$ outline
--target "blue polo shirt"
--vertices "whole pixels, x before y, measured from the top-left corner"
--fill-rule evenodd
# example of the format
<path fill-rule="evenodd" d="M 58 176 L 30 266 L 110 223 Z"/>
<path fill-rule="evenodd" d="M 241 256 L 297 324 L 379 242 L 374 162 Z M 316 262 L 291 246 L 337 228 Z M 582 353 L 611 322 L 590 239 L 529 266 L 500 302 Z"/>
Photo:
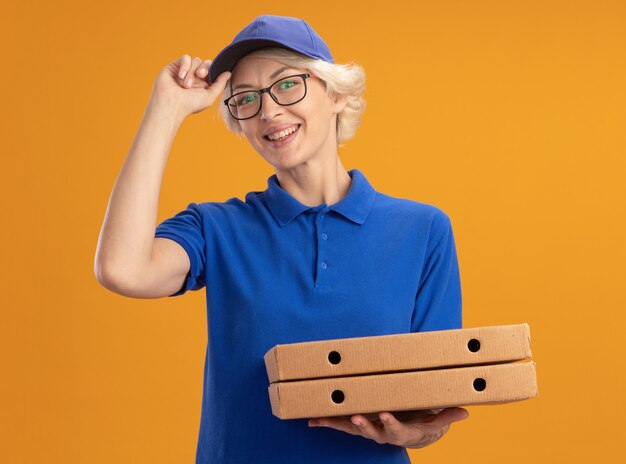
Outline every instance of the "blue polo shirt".
<path fill-rule="evenodd" d="M 205 358 L 202 409 L 196 458 L 198 464 L 300 463 L 375 464 L 410 463 L 406 449 L 323 427 L 308 427 L 308 419 L 281 420 L 272 415 L 263 356 L 275 344 L 462 328 L 460 278 L 453 234 L 448 216 L 435 206 L 378 193 L 358 169 L 350 170 L 351 186 L 346 196 L 333 205 L 304 206 L 281 187 L 275 174 L 269 177 L 266 190 L 247 193 L 244 202 L 235 197 L 223 202 L 190 203 L 186 209 L 159 224 L 154 235 L 174 240 L 187 251 L 191 265 L 184 287 L 170 297 L 205 288 L 206 294 L 208 340 Z"/>

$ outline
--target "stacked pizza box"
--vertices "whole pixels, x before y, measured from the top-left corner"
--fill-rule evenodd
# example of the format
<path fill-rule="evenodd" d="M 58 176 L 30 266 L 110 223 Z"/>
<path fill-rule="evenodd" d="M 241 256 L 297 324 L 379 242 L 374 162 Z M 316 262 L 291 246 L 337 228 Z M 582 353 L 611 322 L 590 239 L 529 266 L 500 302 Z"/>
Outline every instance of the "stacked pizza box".
<path fill-rule="evenodd" d="M 390 411 L 406 412 L 437 409 L 455 406 L 507 403 L 537 397 L 536 367 L 533 361 L 519 362 L 531 358 L 529 324 L 520 324 L 316 341 L 276 345 L 265 353 L 264 359 L 269 381 L 269 395 L 273 414 L 281 419 L 345 416 Z"/>

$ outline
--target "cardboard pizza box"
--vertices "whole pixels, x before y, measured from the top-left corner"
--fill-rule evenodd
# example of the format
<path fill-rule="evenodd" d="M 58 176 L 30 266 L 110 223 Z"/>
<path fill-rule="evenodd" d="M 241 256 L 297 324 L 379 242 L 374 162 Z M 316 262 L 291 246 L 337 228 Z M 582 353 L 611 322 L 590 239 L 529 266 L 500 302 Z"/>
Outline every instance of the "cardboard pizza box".
<path fill-rule="evenodd" d="M 535 362 L 530 362 L 498 364 L 381 374 L 340 377 L 270 383 L 269 390 L 272 413 L 280 419 L 310 418 L 399 411 L 435 409 L 457 406 L 506 403 L 528 399 L 537 396 L 537 388 Z"/>
<path fill-rule="evenodd" d="M 378 373 L 422 370 L 427 369 L 473 365 L 490 364 L 523 360 L 531 357 L 530 340 L 530 329 L 527 323 L 520 324 L 457 329 L 449 330 L 327 340 L 276 345 L 265 353 L 264 360 L 270 383 L 286 381 Z"/>

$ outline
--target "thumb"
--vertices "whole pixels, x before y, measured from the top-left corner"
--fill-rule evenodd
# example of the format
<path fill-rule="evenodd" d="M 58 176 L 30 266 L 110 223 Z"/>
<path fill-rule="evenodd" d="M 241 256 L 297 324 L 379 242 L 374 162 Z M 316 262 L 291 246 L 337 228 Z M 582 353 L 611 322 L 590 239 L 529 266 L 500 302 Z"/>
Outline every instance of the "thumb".
<path fill-rule="evenodd" d="M 218 76 L 215 81 L 211 82 L 207 79 L 209 82 L 209 86 L 207 90 L 207 93 L 212 102 L 217 98 L 217 97 L 224 89 L 231 75 L 231 72 L 225 71 Z"/>
<path fill-rule="evenodd" d="M 220 91 L 224 89 L 226 84 L 232 73 L 229 71 L 225 71 L 220 74 L 215 80 L 216 81 L 210 81 L 210 80 L 207 76 L 207 80 L 210 86 L 211 87 L 215 86 L 220 87 Z"/>

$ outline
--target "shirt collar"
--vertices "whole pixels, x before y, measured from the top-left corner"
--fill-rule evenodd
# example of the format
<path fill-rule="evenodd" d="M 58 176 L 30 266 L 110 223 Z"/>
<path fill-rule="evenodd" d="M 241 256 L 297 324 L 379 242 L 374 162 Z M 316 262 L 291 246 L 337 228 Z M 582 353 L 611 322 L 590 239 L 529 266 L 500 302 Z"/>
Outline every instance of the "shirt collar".
<path fill-rule="evenodd" d="M 338 202 L 332 205 L 328 209 L 339 213 L 357 224 L 363 224 L 367 218 L 372 207 L 376 194 L 375 190 L 368 181 L 362 172 L 357 169 L 353 169 L 347 172 L 352 179 L 348 194 Z M 282 228 L 301 213 L 317 206 L 308 206 L 301 203 L 279 185 L 276 174 L 272 174 L 267 181 L 268 187 L 265 191 L 264 196 L 271 212 Z"/>

